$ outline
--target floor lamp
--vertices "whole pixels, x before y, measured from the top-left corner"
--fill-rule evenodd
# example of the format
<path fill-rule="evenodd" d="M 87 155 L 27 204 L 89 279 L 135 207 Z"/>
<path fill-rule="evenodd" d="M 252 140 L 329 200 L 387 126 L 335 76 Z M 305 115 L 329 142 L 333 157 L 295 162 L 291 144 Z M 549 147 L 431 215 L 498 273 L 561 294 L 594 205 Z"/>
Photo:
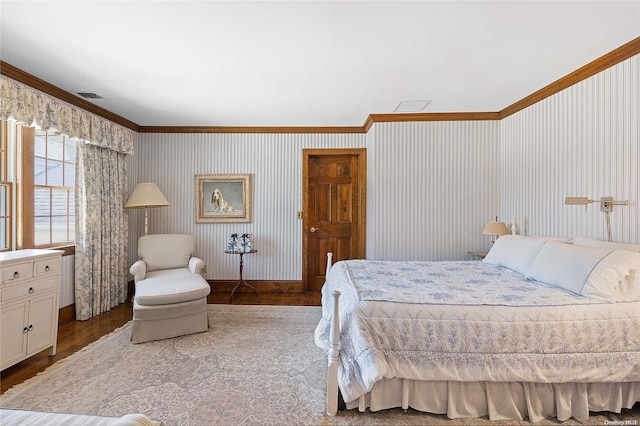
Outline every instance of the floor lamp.
<path fill-rule="evenodd" d="M 154 182 L 138 183 L 126 204 L 124 208 L 144 208 L 144 235 L 148 235 L 148 208 L 152 208 L 169 206 L 169 203 Z"/>

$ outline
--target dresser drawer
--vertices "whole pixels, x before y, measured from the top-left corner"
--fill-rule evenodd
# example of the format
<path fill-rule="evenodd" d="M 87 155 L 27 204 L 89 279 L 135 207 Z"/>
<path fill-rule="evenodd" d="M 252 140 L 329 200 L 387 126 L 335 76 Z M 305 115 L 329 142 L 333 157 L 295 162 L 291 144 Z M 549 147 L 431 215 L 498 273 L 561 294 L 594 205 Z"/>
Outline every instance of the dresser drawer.
<path fill-rule="evenodd" d="M 19 282 L 32 278 L 32 262 L 25 263 L 13 264 L 2 268 L 2 282 L 7 284 Z"/>
<path fill-rule="evenodd" d="M 57 288 L 58 284 L 58 275 L 40 279 L 25 283 L 16 283 L 3 286 L 0 290 L 0 301 L 3 303 L 25 297 L 35 296 Z"/>
<path fill-rule="evenodd" d="M 33 263 L 33 271 L 34 277 L 37 277 L 50 274 L 54 274 L 58 272 L 59 268 L 59 259 L 55 258 L 39 260 Z"/>

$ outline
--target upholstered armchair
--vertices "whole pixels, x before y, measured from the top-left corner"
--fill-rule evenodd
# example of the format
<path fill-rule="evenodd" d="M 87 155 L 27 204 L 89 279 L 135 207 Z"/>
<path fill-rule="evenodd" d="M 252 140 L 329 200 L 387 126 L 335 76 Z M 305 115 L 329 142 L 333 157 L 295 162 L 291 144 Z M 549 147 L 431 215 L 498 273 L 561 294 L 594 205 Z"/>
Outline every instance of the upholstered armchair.
<path fill-rule="evenodd" d="M 195 249 L 195 240 L 192 235 L 182 234 L 156 234 L 140 237 L 138 244 L 138 260 L 130 267 L 130 273 L 134 276 L 135 290 L 133 313 L 132 342 L 137 343 L 174 337 L 208 330 L 207 307 L 207 297 L 210 292 L 210 286 L 201 275 L 205 266 L 202 260 L 193 256 Z"/>

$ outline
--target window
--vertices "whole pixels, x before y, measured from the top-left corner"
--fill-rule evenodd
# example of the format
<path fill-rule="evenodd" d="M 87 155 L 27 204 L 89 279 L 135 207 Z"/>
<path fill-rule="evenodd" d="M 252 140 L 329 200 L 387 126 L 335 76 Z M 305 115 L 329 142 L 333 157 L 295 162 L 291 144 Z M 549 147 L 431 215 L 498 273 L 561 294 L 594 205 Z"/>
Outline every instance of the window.
<path fill-rule="evenodd" d="M 8 168 L 9 163 L 8 156 L 8 128 L 6 122 L 1 122 L 0 137 L 0 251 L 5 251 L 11 249 L 12 223 L 12 186 L 9 181 Z"/>
<path fill-rule="evenodd" d="M 33 247 L 39 247 L 56 245 L 72 242 L 74 238 L 74 197 L 75 175 L 75 139 L 70 139 L 65 136 L 57 135 L 36 129 L 33 141 L 33 155 L 31 159 L 33 163 L 32 185 L 33 193 Z M 25 190 L 29 190 L 28 180 L 31 176 L 24 176 Z M 29 161 L 29 156 L 25 156 L 25 161 Z"/>
<path fill-rule="evenodd" d="M 12 122 L 2 122 L 3 145 L 1 161 L 3 174 L 0 189 L 0 225 L 4 225 L 1 236 L 6 241 L 3 249 L 20 248 L 44 248 L 59 247 L 73 244 L 75 231 L 74 190 L 75 182 L 76 140 L 65 136 L 17 125 Z M 11 211 L 15 212 L 16 223 L 12 223 Z M 16 238 L 12 242 L 11 229 L 15 230 Z"/>

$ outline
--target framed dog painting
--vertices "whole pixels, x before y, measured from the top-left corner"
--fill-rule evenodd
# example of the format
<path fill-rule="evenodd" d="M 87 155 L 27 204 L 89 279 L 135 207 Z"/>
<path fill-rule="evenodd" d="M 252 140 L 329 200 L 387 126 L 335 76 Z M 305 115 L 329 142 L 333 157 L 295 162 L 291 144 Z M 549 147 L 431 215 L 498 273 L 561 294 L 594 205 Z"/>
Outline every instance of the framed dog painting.
<path fill-rule="evenodd" d="M 195 176 L 195 223 L 228 223 L 251 222 L 252 214 L 252 183 L 250 174 L 200 174 Z"/>

